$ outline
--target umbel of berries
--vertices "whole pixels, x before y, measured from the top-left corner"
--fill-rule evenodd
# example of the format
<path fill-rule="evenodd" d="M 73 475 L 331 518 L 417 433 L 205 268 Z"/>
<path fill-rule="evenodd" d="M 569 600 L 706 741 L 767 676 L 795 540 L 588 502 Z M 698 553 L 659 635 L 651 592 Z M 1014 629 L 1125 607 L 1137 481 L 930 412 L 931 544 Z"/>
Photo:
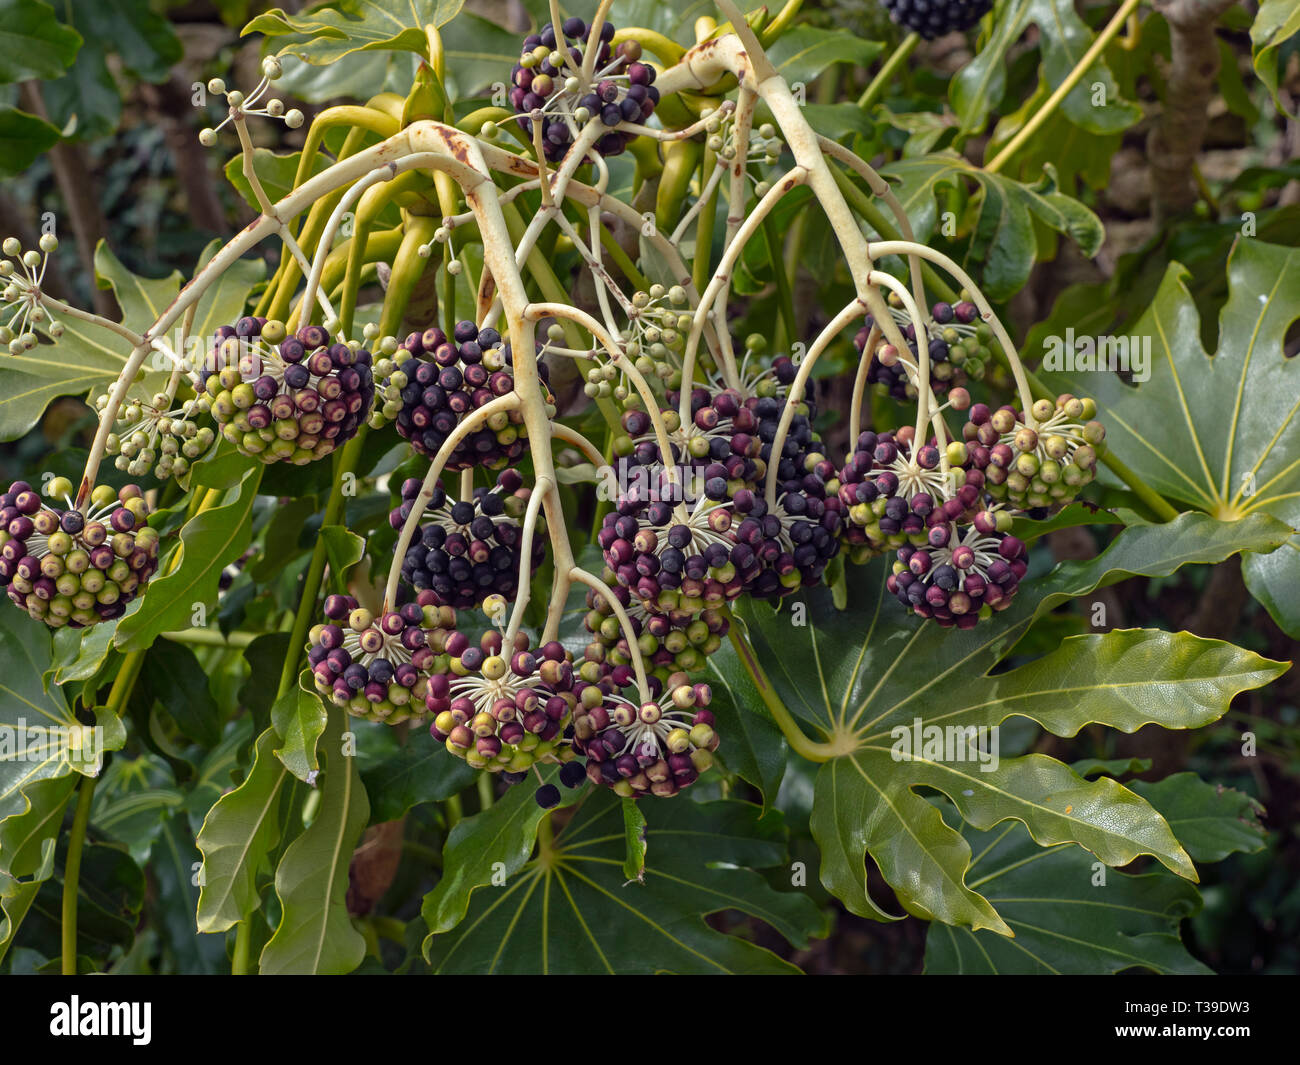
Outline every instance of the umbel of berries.
<path fill-rule="evenodd" d="M 745 489 L 737 493 L 733 503 L 735 518 L 727 536 L 735 546 L 731 558 L 741 573 L 745 591 L 752 597 L 766 599 L 780 598 L 801 588 L 814 586 L 820 581 L 827 565 L 840 549 L 839 531 L 842 511 L 838 498 L 826 495 L 824 484 L 816 474 L 811 473 L 800 479 L 792 479 L 779 487 L 775 504 L 770 506 L 763 494 Z"/>
<path fill-rule="evenodd" d="M 332 343 L 324 327 L 308 325 L 288 336 L 283 323 L 246 316 L 234 326 L 219 327 L 209 363 L 199 372 L 199 385 L 213 419 L 220 425 L 222 435 L 242 453 L 269 462 L 287 461 L 300 466 L 325 456 L 354 436 L 371 409 L 375 391 L 370 352 L 352 343 Z"/>
<path fill-rule="evenodd" d="M 451 672 L 431 677 L 425 703 L 434 716 L 430 729 L 432 736 L 474 768 L 503 773 L 514 783 L 537 762 L 557 762 L 572 758 L 564 734 L 576 703 L 574 670 L 571 657 L 559 642 L 551 642 L 532 652 L 526 634 L 517 634 L 512 650 L 505 650 L 502 633 L 490 629 L 476 646 L 464 633 L 454 633 L 445 641 Z"/>
<path fill-rule="evenodd" d="M 608 676 L 618 688 L 630 686 L 634 679 L 629 637 L 634 640 L 649 672 L 665 682 L 672 673 L 699 671 L 707 665 L 707 657 L 719 649 L 730 628 L 729 612 L 724 608 L 707 607 L 697 612 L 675 610 L 653 614 L 625 587 L 617 584 L 614 574 L 606 570 L 605 580 L 624 608 L 632 625 L 632 633 L 626 634 L 605 597 L 590 590 L 587 595 L 588 612 L 584 617 L 584 625 L 593 638 L 585 650 L 579 673 L 583 680 L 596 683 Z"/>
<path fill-rule="evenodd" d="M 701 497 L 692 504 L 656 501 L 643 505 L 634 500 L 620 499 L 616 510 L 606 515 L 596 540 L 619 584 L 628 589 L 651 613 L 670 614 L 677 612 L 693 615 L 708 607 L 718 607 L 737 598 L 744 589 L 743 569 L 732 558 L 735 547 L 726 535 L 733 521 L 730 508 Z M 749 551 L 740 551 L 741 562 L 749 562 Z"/>
<path fill-rule="evenodd" d="M 1094 419 L 1097 412 L 1095 401 L 1063 393 L 1055 402 L 1043 398 L 1033 403 L 1030 420 L 1009 405 L 992 412 L 983 403 L 971 407 L 962 435 L 987 448 L 988 464 L 984 471 L 989 495 L 1020 509 L 1034 509 L 1067 503 L 1095 478 L 1098 459 L 1105 437 L 1104 425 Z"/>
<path fill-rule="evenodd" d="M 692 783 L 713 764 L 713 753 L 719 745 L 713 714 L 707 709 L 712 697 L 708 684 L 691 684 L 680 673 L 671 678 L 657 697 L 640 702 L 615 694 L 580 704 L 574 718 L 573 748 L 586 758 L 587 778 L 627 798 L 649 794 L 664 797 L 672 796 Z"/>
<path fill-rule="evenodd" d="M 412 333 L 378 364 L 381 398 L 373 425 L 394 421 L 399 433 L 421 454 L 432 459 L 467 414 L 514 390 L 510 345 L 495 328 L 479 329 L 472 321 L 460 321 L 449 336 L 439 326 Z M 526 431 L 521 411 L 501 411 L 457 444 L 445 466 L 450 472 L 479 467 L 499 469 L 521 458 L 527 449 Z M 538 362 L 538 373 L 544 385 L 548 374 L 545 364 Z"/>
<path fill-rule="evenodd" d="M 316 690 L 353 716 L 395 725 L 413 717 L 418 718 L 427 713 L 426 699 L 431 671 L 448 666 L 445 654 L 439 662 L 447 637 L 454 631 L 455 613 L 449 608 L 419 601 L 377 616 L 349 596 L 331 595 L 324 604 L 325 623 L 314 626 L 309 634 L 308 661 L 314 673 Z"/>
<path fill-rule="evenodd" d="M 510 102 L 531 137 L 533 121 L 540 121 L 543 150 L 549 161 L 561 160 L 573 142 L 573 130 L 596 120 L 606 129 L 596 142 L 596 150 L 605 157 L 621 154 L 636 133 L 614 128 L 623 123 L 643 124 L 653 113 L 659 100 L 654 67 L 641 62 L 641 45 L 635 41 L 626 41 L 613 50 L 614 25 L 606 20 L 601 26 L 598 40 L 592 40 L 589 25 L 579 17 L 564 19 L 558 39 L 552 23 L 524 40 L 521 56 L 511 75 Z M 596 49 L 592 79 L 585 82 L 581 75 L 584 59 L 592 47 Z"/>
<path fill-rule="evenodd" d="M 938 303 L 932 308 L 933 323 L 925 340 L 929 359 L 930 389 L 937 397 L 970 379 L 982 379 L 992 356 L 990 345 L 993 341 L 991 330 L 980 320 L 977 306 L 967 300 L 956 304 Z M 912 400 L 917 396 L 918 350 L 915 325 L 909 316 L 891 308 L 891 313 L 908 346 L 909 356 L 906 361 L 894 344 L 882 341 L 878 344 L 867 370 L 866 382 L 898 401 Z M 853 342 L 860 353 L 865 349 L 875 318 L 867 314 Z"/>
<path fill-rule="evenodd" d="M 1006 510 L 987 510 L 977 513 L 971 525 L 943 522 L 930 526 L 927 546 L 918 548 L 908 545 L 899 549 L 893 572 L 887 579 L 887 589 L 920 617 L 933 619 L 946 627 L 972 628 L 980 618 L 1007 609 L 1027 569 L 1027 552 L 1024 543 L 1008 533 L 1012 517 Z"/>
<path fill-rule="evenodd" d="M 927 40 L 953 32 L 963 31 L 969 28 L 992 9 L 992 0 L 880 0 L 895 22 L 918 33 Z"/>
<path fill-rule="evenodd" d="M 85 507 L 76 509 L 71 499 L 72 485 L 66 477 L 54 477 L 45 488 L 50 498 L 66 502 L 66 510 L 43 502 L 27 482 L 14 482 L 0 497 L 0 584 L 16 605 L 53 628 L 68 627 L 78 628 L 120 617 L 158 568 L 159 536 L 146 523 L 149 510 L 137 485 L 127 485 L 117 492 L 105 484 L 94 488 Z"/>
<path fill-rule="evenodd" d="M 530 493 L 517 470 L 503 470 L 493 488 L 476 488 L 472 501 L 450 501 L 440 483 L 436 485 L 424 519 L 403 560 L 401 571 L 403 580 L 418 592 L 430 591 L 433 603 L 464 609 L 480 605 L 488 595 L 499 594 L 512 600 L 518 588 L 523 537 L 519 521 L 525 511 Z M 390 524 L 400 531 L 409 516 L 423 483 L 413 477 L 402 484 L 402 504 L 390 513 Z M 544 560 L 546 548 L 545 521 L 539 516 L 531 548 L 531 566 L 534 570 Z"/>
<path fill-rule="evenodd" d="M 894 433 L 866 430 L 860 434 L 853 453 L 838 474 L 836 491 L 845 516 L 842 534 L 852 561 L 862 563 L 874 555 L 906 545 L 921 547 L 927 543 L 927 527 L 940 522 L 970 518 L 979 507 L 985 478 L 980 471 L 987 463 L 987 449 L 977 444 L 948 444 L 949 472 L 944 473 L 938 445 L 933 440 L 912 452 L 909 428 L 896 437 Z"/>

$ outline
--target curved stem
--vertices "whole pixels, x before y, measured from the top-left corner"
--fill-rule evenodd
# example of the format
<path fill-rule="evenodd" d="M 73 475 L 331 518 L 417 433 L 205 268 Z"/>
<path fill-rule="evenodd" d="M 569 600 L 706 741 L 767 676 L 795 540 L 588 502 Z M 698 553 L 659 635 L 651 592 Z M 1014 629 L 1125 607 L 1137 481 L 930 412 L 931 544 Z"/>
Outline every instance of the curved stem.
<path fill-rule="evenodd" d="M 858 99 L 857 106 L 865 110 L 873 106 L 883 94 L 888 84 L 914 51 L 920 42 L 920 36 L 913 31 L 907 35 L 883 65 Z"/>
<path fill-rule="evenodd" d="M 832 744 L 812 740 L 807 737 L 777 694 L 761 666 L 751 645 L 739 626 L 733 624 L 730 629 L 729 636 L 741 665 L 792 749 L 804 759 L 817 763 L 824 763 L 843 753 Z"/>
<path fill-rule="evenodd" d="M 578 448 L 589 461 L 596 467 L 597 471 L 608 465 L 603 454 L 589 439 L 576 430 L 557 422 L 553 422 L 551 426 L 552 437 Z"/>
<path fill-rule="evenodd" d="M 77 931 L 79 884 L 81 860 L 97 778 L 84 777 L 78 789 L 78 800 L 70 833 L 65 863 L 61 915 L 61 971 L 63 975 L 77 975 Z"/>
<path fill-rule="evenodd" d="M 324 537 L 318 537 L 304 581 L 302 592 L 291 631 L 289 648 L 283 665 L 276 696 L 276 702 L 289 691 L 297 680 L 299 663 L 303 654 L 307 635 L 313 620 L 327 559 Z M 322 529 L 338 523 L 344 505 L 343 486 L 346 474 L 355 470 L 369 428 L 363 424 L 356 436 L 345 445 L 338 458 L 330 494 L 328 498 L 322 522 Z"/>
<path fill-rule="evenodd" d="M 1107 25 L 1099 34 L 1066 78 L 1018 132 L 984 168 L 987 173 L 997 173 L 1042 126 L 1081 79 L 1136 10 L 1141 0 L 1125 0 Z"/>
<path fill-rule="evenodd" d="M 554 487 L 554 482 L 545 477 L 540 477 L 534 485 L 521 528 L 519 580 L 515 601 L 504 639 L 504 648 L 513 649 L 515 637 L 522 623 L 524 614 L 531 598 L 532 556 L 532 545 L 540 508 L 547 495 Z"/>
<path fill-rule="evenodd" d="M 881 333 L 878 325 L 873 322 L 861 354 L 851 397 L 849 431 L 849 451 L 854 449 L 861 431 L 861 414 L 869 370 Z"/>
<path fill-rule="evenodd" d="M 648 681 L 643 659 L 630 617 L 617 597 L 605 582 L 591 573 L 575 566 L 569 572 L 571 579 L 590 587 L 604 598 L 618 620 L 626 639 L 641 698 L 644 702 L 649 699 Z"/>
<path fill-rule="evenodd" d="M 766 475 L 765 496 L 768 507 L 773 508 L 776 503 L 776 490 L 780 458 L 797 405 L 803 396 L 806 385 L 816 361 L 838 334 L 852 321 L 865 313 L 865 307 L 861 299 L 855 299 L 843 309 L 823 328 L 800 363 L 796 376 L 789 389 L 772 443 Z"/>

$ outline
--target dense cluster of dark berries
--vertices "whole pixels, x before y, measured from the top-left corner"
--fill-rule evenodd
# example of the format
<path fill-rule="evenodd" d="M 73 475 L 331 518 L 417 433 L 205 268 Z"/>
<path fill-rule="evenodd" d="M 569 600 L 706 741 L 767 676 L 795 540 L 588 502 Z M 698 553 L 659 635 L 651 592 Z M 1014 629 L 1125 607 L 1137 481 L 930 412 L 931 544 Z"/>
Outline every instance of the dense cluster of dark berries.
<path fill-rule="evenodd" d="M 0 497 L 0 584 L 16 605 L 53 628 L 68 627 L 79 628 L 120 617 L 158 568 L 159 534 L 146 524 L 149 511 L 139 487 L 130 484 L 117 491 L 103 484 L 91 491 L 87 506 L 76 508 L 71 501 L 72 485 L 66 477 L 54 477 L 45 488 L 50 498 L 66 502 L 66 510 L 46 504 L 28 483 L 17 480 Z"/>
<path fill-rule="evenodd" d="M 427 714 L 426 700 L 431 676 L 448 667 L 444 644 L 454 632 L 455 612 L 435 604 L 428 592 L 417 601 L 377 616 L 349 596 L 333 595 L 328 597 L 323 608 L 327 621 L 312 628 L 309 636 L 308 661 L 314 673 L 316 690 L 355 716 L 392 725 Z"/>
<path fill-rule="evenodd" d="M 431 591 L 435 603 L 461 609 L 479 606 L 488 595 L 499 594 L 513 600 L 518 588 L 522 547 L 521 522 L 530 493 L 518 472 L 510 468 L 501 473 L 494 488 L 477 487 L 471 501 L 450 501 L 439 482 L 401 565 L 402 579 L 417 592 Z M 390 525 L 399 531 L 407 520 L 423 483 L 413 477 L 402 484 L 402 503 L 390 513 Z M 531 546 L 531 569 L 540 565 L 546 554 L 545 520 L 539 515 Z"/>
<path fill-rule="evenodd" d="M 736 520 L 727 534 L 734 545 L 732 559 L 741 571 L 745 592 L 755 598 L 773 599 L 819 583 L 827 565 L 840 549 L 839 531 L 842 509 L 836 496 L 826 494 L 824 479 L 814 471 L 781 483 L 774 506 L 769 506 L 762 492 L 743 490 L 732 499 Z"/>
<path fill-rule="evenodd" d="M 452 633 L 444 643 L 450 670 L 430 678 L 425 705 L 434 716 L 430 731 L 452 753 L 476 768 L 504 774 L 514 784 L 537 762 L 554 762 L 572 758 L 564 733 L 570 723 L 577 700 L 572 658 L 559 642 L 549 642 L 533 652 L 526 634 L 516 636 L 513 648 L 506 650 L 502 633 L 490 629 L 476 645 L 464 633 Z"/>
<path fill-rule="evenodd" d="M 268 462 L 287 461 L 300 466 L 327 455 L 352 437 L 369 414 L 375 392 L 370 352 L 352 343 L 332 343 L 325 328 L 311 324 L 288 336 L 282 322 L 249 316 L 232 325 L 218 328 L 211 355 L 197 374 L 201 399 L 227 439 L 242 453 Z"/>
<path fill-rule="evenodd" d="M 863 562 L 875 555 L 907 545 L 924 546 L 929 525 L 970 517 L 981 504 L 984 476 L 970 458 L 971 449 L 960 443 L 948 445 L 949 474 L 944 475 L 939 447 L 932 439 L 912 454 L 910 428 L 900 433 L 863 431 L 855 443 L 854 451 L 836 477 L 837 494 L 843 509 L 843 538 L 853 562 Z"/>
<path fill-rule="evenodd" d="M 927 343 L 931 390 L 937 397 L 970 380 L 981 380 L 992 358 L 993 333 L 982 320 L 974 303 L 964 300 L 954 304 L 941 302 L 934 305 Z M 893 317 L 908 346 L 908 355 L 904 356 L 885 337 L 881 338 L 867 372 L 867 381 L 896 400 L 905 401 L 915 399 L 917 394 L 916 381 L 919 356 L 915 325 L 909 317 L 895 309 Z M 857 351 L 863 352 L 876 319 L 868 314 L 854 340 Z"/>
<path fill-rule="evenodd" d="M 675 672 L 695 672 L 704 668 L 707 657 L 719 648 L 730 628 L 730 616 L 724 607 L 704 607 L 696 610 L 675 608 L 659 613 L 651 613 L 639 598 L 617 582 L 615 575 L 608 569 L 603 577 L 627 613 L 632 629 L 630 634 L 625 632 L 605 597 L 589 590 L 587 597 L 588 610 L 583 623 L 593 637 L 586 649 L 579 673 L 583 680 L 595 683 L 608 676 L 617 688 L 631 687 L 635 679 L 629 638 L 634 641 L 650 674 L 664 681 Z"/>
<path fill-rule="evenodd" d="M 916 32 L 927 40 L 949 33 L 967 30 L 992 9 L 992 0 L 880 0 L 896 23 Z"/>
<path fill-rule="evenodd" d="M 586 775 L 593 783 L 611 788 L 617 795 L 635 798 L 647 794 L 668 798 L 691 784 L 713 764 L 713 753 L 719 745 L 713 714 L 707 709 L 712 697 L 708 684 L 692 684 L 678 673 L 665 684 L 653 686 L 661 690 L 657 696 L 641 703 L 594 688 L 595 697 L 588 699 L 584 690 L 573 719 L 573 749 L 586 758 Z"/>
<path fill-rule="evenodd" d="M 933 619 L 945 626 L 974 627 L 983 611 L 995 612 L 1007 609 L 1027 568 L 1027 553 L 1024 543 L 1006 531 L 1010 526 L 1010 514 L 1005 511 L 980 511 L 969 526 L 947 521 L 930 526 L 925 547 L 901 546 L 886 588 L 920 617 Z"/>
<path fill-rule="evenodd" d="M 495 328 L 480 329 L 471 321 L 460 321 L 449 336 L 437 326 L 409 334 L 391 356 L 386 356 L 377 364 L 381 399 L 374 422 L 394 421 L 399 433 L 421 454 L 433 459 L 465 415 L 514 390 L 510 345 Z M 484 425 L 469 434 L 455 446 L 445 468 L 454 471 L 480 467 L 500 469 L 524 456 L 527 444 L 523 415 L 517 411 L 502 411 L 489 417 Z M 547 367 L 539 361 L 537 368 L 543 384 L 547 377 Z"/>
<path fill-rule="evenodd" d="M 598 40 L 591 40 L 588 24 L 576 16 L 563 21 L 559 41 L 552 23 L 524 39 L 521 57 L 511 73 L 510 102 L 516 113 L 523 115 L 523 127 L 531 136 L 533 123 L 540 112 L 542 148 L 548 160 L 557 161 L 565 156 L 579 129 L 596 120 L 608 129 L 596 140 L 595 149 L 606 158 L 622 153 L 636 134 L 615 129 L 622 123 L 642 124 L 653 114 L 659 99 L 654 67 L 641 61 L 641 44 L 630 40 L 612 48 L 615 27 L 608 20 L 601 25 Z M 584 81 L 581 74 L 584 58 L 593 46 L 596 50 L 591 80 Z"/>

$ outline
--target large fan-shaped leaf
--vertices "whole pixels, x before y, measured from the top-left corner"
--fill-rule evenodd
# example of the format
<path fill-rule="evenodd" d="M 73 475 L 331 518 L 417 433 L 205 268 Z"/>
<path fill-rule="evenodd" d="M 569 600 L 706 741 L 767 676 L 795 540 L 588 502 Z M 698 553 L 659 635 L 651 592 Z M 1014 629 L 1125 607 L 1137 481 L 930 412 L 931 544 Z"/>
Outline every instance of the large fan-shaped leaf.
<path fill-rule="evenodd" d="M 885 592 L 885 562 L 850 570 L 848 612 L 837 611 L 826 588 L 804 595 L 805 615 L 754 604 L 740 610 L 778 699 L 844 753 L 824 764 L 818 775 L 811 829 L 822 850 L 822 880 L 852 911 L 867 916 L 886 917 L 867 894 L 863 854 L 869 851 L 907 910 L 942 921 L 1009 931 L 987 900 L 968 885 L 969 846 L 913 788 L 919 785 L 943 791 L 980 830 L 1008 819 L 1023 821 L 1040 844 L 1076 841 L 1113 866 L 1150 853 L 1184 876 L 1195 876 L 1189 859 L 1159 815 L 1141 797 L 1111 781 L 1087 782 L 1062 764 L 1040 756 L 981 763 L 896 744 L 919 727 L 980 729 L 1020 715 L 1059 735 L 1072 735 L 1090 721 L 1132 732 L 1150 721 L 1174 728 L 1198 727 L 1218 718 L 1238 691 L 1262 686 L 1287 668 L 1221 642 L 1143 629 L 1069 638 L 1054 653 L 1009 672 L 990 675 L 1037 617 L 1061 602 L 1132 574 L 1167 574 L 1186 562 L 1216 562 L 1241 549 L 1279 544 L 1287 528 L 1261 514 L 1233 524 L 1190 513 L 1165 526 L 1131 526 L 1094 561 L 1063 564 L 1041 579 L 1026 582 L 1010 609 L 971 630 L 945 630 L 911 617 Z M 740 668 L 733 655 L 721 655 L 722 672 Z"/>
<path fill-rule="evenodd" d="M 1219 348 L 1212 356 L 1202 347 L 1200 315 L 1183 266 L 1171 263 L 1152 305 L 1132 329 L 1134 340 L 1150 345 L 1149 378 L 1136 386 L 1125 385 L 1116 375 L 1078 370 L 1043 374 L 1050 387 L 1096 397 L 1107 432 L 1107 445 L 1144 480 L 1162 494 L 1227 521 L 1258 513 L 1270 514 L 1296 529 L 1300 522 L 1300 364 L 1283 356 L 1283 341 L 1289 327 L 1300 315 L 1300 250 L 1244 239 L 1233 248 L 1228 261 L 1228 299 L 1219 318 Z M 1243 562 L 1247 586 L 1285 630 L 1300 637 L 1300 599 L 1292 591 L 1300 585 L 1300 539 L 1292 539 L 1287 547 L 1271 555 L 1249 555 Z"/>
<path fill-rule="evenodd" d="M 620 800 L 603 789 L 588 795 L 572 818 L 552 839 L 542 837 L 537 854 L 496 886 L 482 886 L 474 895 L 468 916 L 456 929 L 426 939 L 425 954 L 437 972 L 463 973 L 727 973 L 791 972 L 793 968 L 766 950 L 711 928 L 703 916 L 723 910 L 736 910 L 766 922 L 796 946 L 824 932 L 824 918 L 805 893 L 775 891 L 754 869 L 778 865 L 785 860 L 784 831 L 775 812 L 759 818 L 757 808 L 739 802 L 642 802 L 649 848 L 642 883 L 625 878 L 627 850 Z"/>
<path fill-rule="evenodd" d="M 1200 910 L 1200 895 L 1192 884 L 1161 869 L 1141 876 L 1096 869 L 1093 857 L 1074 847 L 1039 848 L 1021 824 L 1010 824 L 985 832 L 964 825 L 961 836 L 975 856 L 967 874 L 970 883 L 984 894 L 1004 917 L 1015 937 L 933 923 L 927 935 L 925 966 L 926 974 L 1094 974 L 1141 968 L 1161 973 L 1209 973 L 1187 951 L 1177 933 L 1180 921 Z"/>
<path fill-rule="evenodd" d="M 82 37 L 74 30 L 60 23 L 50 5 L 34 0 L 0 0 L 0 84 L 33 79 L 51 79 L 59 77 L 73 62 L 82 43 Z"/>

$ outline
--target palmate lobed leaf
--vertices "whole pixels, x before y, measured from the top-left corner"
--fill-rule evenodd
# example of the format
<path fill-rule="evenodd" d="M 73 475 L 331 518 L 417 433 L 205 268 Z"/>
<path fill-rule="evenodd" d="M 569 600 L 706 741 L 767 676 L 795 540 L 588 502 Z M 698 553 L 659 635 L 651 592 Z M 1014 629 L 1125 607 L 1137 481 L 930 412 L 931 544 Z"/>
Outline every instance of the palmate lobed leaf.
<path fill-rule="evenodd" d="M 260 15 L 244 26 L 243 35 L 260 32 L 270 37 L 291 35 L 296 38 L 283 50 L 313 64 L 328 64 L 358 51 L 403 50 L 425 55 L 428 49 L 426 26 L 441 27 L 455 18 L 463 5 L 463 0 L 337 0 L 331 3 L 317 4 L 301 15 L 290 15 L 278 7 Z"/>
<path fill-rule="evenodd" d="M 16 439 L 37 423 L 51 401 L 61 396 L 83 396 L 92 391 L 105 392 L 118 378 L 131 353 L 129 342 L 108 328 L 67 318 L 62 320 L 66 331 L 57 344 L 45 343 L 22 355 L 0 354 L 0 440 Z M 123 312 L 121 322 L 138 335 L 149 329 L 180 292 L 180 275 L 177 271 L 162 279 L 143 278 L 128 271 L 103 240 L 95 250 L 96 281 L 102 288 L 111 288 Z M 232 323 L 242 313 L 250 290 L 266 273 L 262 260 L 237 260 L 199 299 L 191 337 L 211 337 L 218 325 Z M 148 398 L 166 384 L 171 365 L 161 358 L 145 360 L 146 378 L 135 386 L 131 395 Z M 201 268 L 219 248 L 220 241 L 212 241 L 198 260 Z"/>
<path fill-rule="evenodd" d="M 798 971 L 765 949 L 711 928 L 704 916 L 731 909 L 762 920 L 796 946 L 825 933 L 825 918 L 803 891 L 776 891 L 754 870 L 779 865 L 786 857 L 783 825 L 775 812 L 760 817 L 757 808 L 736 801 L 639 803 L 649 847 L 642 884 L 626 877 L 627 844 L 620 800 L 604 789 L 586 793 L 572 819 L 541 845 L 536 856 L 511 871 L 502 886 L 485 886 L 475 892 L 465 919 L 455 929 L 427 938 L 424 954 L 436 972 L 453 973 L 777 973 Z M 528 794 L 522 800 L 537 808 Z"/>
<path fill-rule="evenodd" d="M 1040 843 L 1077 842 L 1115 866 L 1149 853 L 1183 876 L 1195 877 L 1190 860 L 1160 816 L 1139 796 L 1111 781 L 1088 782 L 1062 764 L 1040 756 L 1002 761 L 995 772 L 985 774 L 972 762 L 941 764 L 933 758 L 894 759 L 895 728 L 922 725 L 976 727 L 997 725 L 1012 715 L 1028 717 L 1056 734 L 1071 736 L 1090 721 L 1132 732 L 1150 721 L 1172 728 L 1198 727 L 1220 717 L 1236 692 L 1264 685 L 1288 668 L 1226 644 L 1183 634 L 1138 630 L 1068 638 L 1056 652 L 1009 672 L 989 675 L 1038 616 L 1065 600 L 1133 574 L 1163 575 L 1188 562 L 1218 562 L 1241 549 L 1265 549 L 1283 542 L 1289 529 L 1262 514 L 1232 524 L 1189 513 L 1166 526 L 1136 525 L 1125 530 L 1097 560 L 1063 564 L 1041 579 L 1026 582 L 1010 609 L 971 630 L 944 630 L 911 617 L 886 593 L 884 561 L 849 571 L 849 611 L 837 611 L 827 588 L 804 594 L 805 624 L 794 624 L 791 604 L 778 613 L 754 604 L 740 610 L 760 662 L 766 663 L 776 699 L 845 752 L 822 766 L 817 779 L 811 830 L 822 852 L 821 881 L 855 913 L 883 919 L 889 916 L 867 895 L 863 852 L 870 853 L 908 911 L 942 921 L 1008 932 L 1007 924 L 966 880 L 970 847 L 913 788 L 921 785 L 941 791 L 980 829 L 1007 819 L 1021 820 Z"/>
<path fill-rule="evenodd" d="M 1150 379 L 1131 387 L 1111 373 L 1063 372 L 1042 374 L 1049 387 L 1095 398 L 1107 430 L 1107 446 L 1157 492 L 1227 521 L 1264 512 L 1297 529 L 1300 522 L 1300 364 L 1282 354 L 1287 329 L 1300 315 L 1300 250 L 1245 239 L 1234 246 L 1227 261 L 1228 299 L 1220 314 L 1218 351 L 1212 355 L 1202 347 L 1200 313 L 1188 287 L 1189 273 L 1178 263 L 1170 264 L 1152 304 L 1131 330 L 1133 338 L 1150 346 Z M 1300 599 L 1291 591 L 1300 585 L 1300 538 L 1292 538 L 1286 547 L 1272 554 L 1249 554 L 1242 562 L 1247 587 L 1288 634 L 1300 636 Z"/>
<path fill-rule="evenodd" d="M 1200 895 L 1191 883 L 1161 870 L 1137 876 L 1106 869 L 1101 883 L 1092 856 L 1070 845 L 1041 849 L 1021 824 L 1010 824 L 986 832 L 964 825 L 961 836 L 975 856 L 967 877 L 1003 914 L 1014 937 L 936 923 L 927 932 L 924 966 L 925 974 L 1098 974 L 1140 968 L 1160 973 L 1205 974 L 1210 971 L 1189 954 L 1178 935 L 1179 921 L 1201 909 Z"/>

